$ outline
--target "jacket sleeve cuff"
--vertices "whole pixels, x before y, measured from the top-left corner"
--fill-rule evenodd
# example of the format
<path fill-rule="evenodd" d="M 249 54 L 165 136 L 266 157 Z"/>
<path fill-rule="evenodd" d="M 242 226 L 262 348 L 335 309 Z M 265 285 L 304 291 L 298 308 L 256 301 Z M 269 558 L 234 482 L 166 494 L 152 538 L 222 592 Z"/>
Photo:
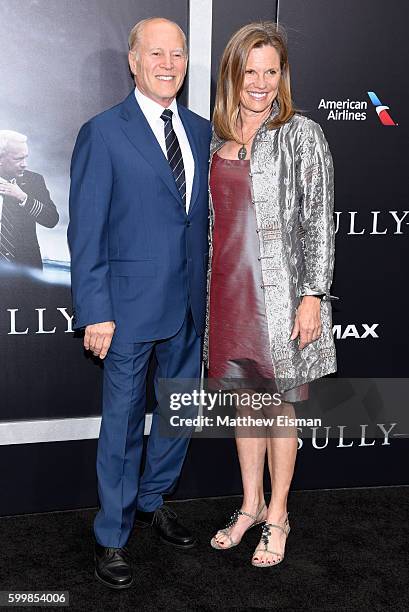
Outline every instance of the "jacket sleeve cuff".
<path fill-rule="evenodd" d="M 88 325 L 105 322 L 114 321 L 114 317 L 112 312 L 110 311 L 94 313 L 78 313 L 78 311 L 74 311 L 73 316 L 73 325 L 74 329 L 80 329 L 84 328 Z"/>
<path fill-rule="evenodd" d="M 302 287 L 301 297 L 308 296 L 314 296 L 321 297 L 322 301 L 326 301 L 335 300 L 339 299 L 339 297 L 331 295 L 329 292 L 318 288 L 310 288 L 309 286 L 305 285 Z"/>

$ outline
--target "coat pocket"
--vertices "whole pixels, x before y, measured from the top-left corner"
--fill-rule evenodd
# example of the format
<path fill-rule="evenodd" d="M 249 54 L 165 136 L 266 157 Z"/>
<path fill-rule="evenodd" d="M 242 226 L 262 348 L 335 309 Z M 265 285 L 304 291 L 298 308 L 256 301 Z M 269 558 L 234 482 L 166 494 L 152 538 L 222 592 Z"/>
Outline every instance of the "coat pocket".
<path fill-rule="evenodd" d="M 119 276 L 152 277 L 156 276 L 157 270 L 157 263 L 156 259 L 140 259 L 142 260 L 112 261 L 110 263 L 110 268 L 111 276 Z"/>

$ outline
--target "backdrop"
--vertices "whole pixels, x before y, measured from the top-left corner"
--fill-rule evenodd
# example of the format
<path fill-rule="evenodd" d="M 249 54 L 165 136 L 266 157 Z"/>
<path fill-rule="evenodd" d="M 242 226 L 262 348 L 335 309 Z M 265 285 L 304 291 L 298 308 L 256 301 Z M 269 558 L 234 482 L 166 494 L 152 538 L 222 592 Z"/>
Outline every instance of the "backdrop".
<path fill-rule="evenodd" d="M 397 0 L 387 7 L 379 0 L 310 1 L 294 0 L 269 1 L 151 0 L 1 0 L 0 17 L 4 26 L 0 42 L 2 93 L 0 100 L 0 130 L 15 130 L 28 136 L 29 169 L 42 175 L 60 217 L 54 229 L 36 225 L 43 270 L 22 269 L 0 262 L 1 407 L 0 420 L 1 499 L 0 515 L 96 505 L 95 456 L 100 417 L 101 365 L 83 353 L 80 338 L 73 334 L 69 280 L 69 258 L 66 240 L 70 156 L 78 129 L 89 117 L 122 100 L 133 87 L 127 66 L 127 33 L 137 20 L 157 14 L 177 21 L 189 36 L 190 68 L 180 101 L 202 115 L 210 118 L 220 56 L 229 37 L 241 25 L 257 19 L 276 20 L 288 30 L 295 106 L 320 123 L 329 141 L 335 166 L 337 248 L 335 278 L 332 293 L 340 297 L 334 306 L 334 325 L 340 377 L 408 377 L 407 334 L 403 318 L 409 305 L 403 262 L 408 255 L 409 218 L 406 167 L 407 122 L 403 92 L 409 90 L 405 68 L 407 3 Z M 334 431 L 324 443 L 301 439 L 293 488 L 346 487 L 408 483 L 402 466 L 409 442 L 402 436 L 364 441 L 353 431 L 350 446 L 343 446 Z M 240 493 L 240 480 L 233 440 L 193 439 L 175 498 Z"/>

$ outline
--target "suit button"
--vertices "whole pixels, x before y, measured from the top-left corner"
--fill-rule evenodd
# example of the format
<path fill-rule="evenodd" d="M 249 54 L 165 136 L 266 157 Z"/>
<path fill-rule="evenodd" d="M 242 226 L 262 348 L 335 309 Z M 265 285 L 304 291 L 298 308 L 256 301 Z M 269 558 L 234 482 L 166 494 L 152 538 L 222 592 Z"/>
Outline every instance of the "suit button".
<path fill-rule="evenodd" d="M 191 222 L 189 221 L 186 222 L 186 227 L 190 227 L 191 226 Z"/>

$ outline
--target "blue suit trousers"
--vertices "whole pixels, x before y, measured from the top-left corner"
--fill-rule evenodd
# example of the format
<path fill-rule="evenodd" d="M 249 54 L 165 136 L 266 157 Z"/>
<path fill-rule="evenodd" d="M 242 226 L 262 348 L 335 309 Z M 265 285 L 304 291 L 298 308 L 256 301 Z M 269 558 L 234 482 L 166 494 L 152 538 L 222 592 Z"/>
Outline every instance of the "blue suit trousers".
<path fill-rule="evenodd" d="M 201 363 L 201 337 L 195 332 L 190 305 L 188 305 L 184 322 L 178 332 L 170 338 L 149 342 L 127 343 L 115 339 L 115 333 L 104 364 L 103 409 L 97 456 L 97 471 L 100 508 L 94 522 L 94 531 L 97 542 L 106 547 L 123 547 L 126 543 L 133 527 L 136 509 L 148 512 L 154 511 L 163 504 L 162 495 L 173 490 L 179 476 L 189 443 L 189 436 L 165 437 L 160 432 L 160 416 L 157 404 L 153 412 L 151 429 L 147 445 L 145 467 L 140 475 L 143 444 L 146 400 L 146 379 L 149 361 L 154 350 L 158 364 L 155 375 L 155 386 L 159 378 L 199 379 Z"/>

